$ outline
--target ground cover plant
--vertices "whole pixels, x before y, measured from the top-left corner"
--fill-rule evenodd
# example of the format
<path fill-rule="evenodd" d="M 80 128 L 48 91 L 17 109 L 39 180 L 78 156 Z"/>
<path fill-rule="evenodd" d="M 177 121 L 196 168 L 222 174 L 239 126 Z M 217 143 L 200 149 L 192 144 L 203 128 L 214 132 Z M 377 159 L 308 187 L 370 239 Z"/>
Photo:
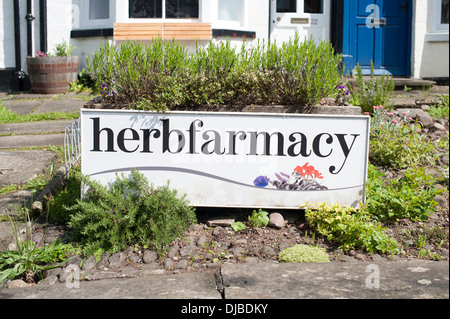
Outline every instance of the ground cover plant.
<path fill-rule="evenodd" d="M 117 47 L 106 43 L 87 59 L 89 74 L 107 94 L 106 102 L 127 104 L 129 108 L 141 109 L 154 109 L 158 110 L 205 106 L 232 105 L 237 107 L 250 104 L 278 104 L 304 106 L 318 104 L 322 98 L 335 97 L 342 78 L 342 71 L 339 67 L 342 57 L 335 53 L 329 42 L 316 43 L 312 38 L 302 42 L 298 34 L 289 41 L 279 46 L 273 42 L 258 41 L 248 45 L 244 42 L 240 48 L 234 48 L 229 41 L 211 42 L 206 46 L 198 46 L 193 54 L 189 54 L 185 47 L 175 42 L 156 40 L 148 46 L 138 42 L 127 42 Z"/>

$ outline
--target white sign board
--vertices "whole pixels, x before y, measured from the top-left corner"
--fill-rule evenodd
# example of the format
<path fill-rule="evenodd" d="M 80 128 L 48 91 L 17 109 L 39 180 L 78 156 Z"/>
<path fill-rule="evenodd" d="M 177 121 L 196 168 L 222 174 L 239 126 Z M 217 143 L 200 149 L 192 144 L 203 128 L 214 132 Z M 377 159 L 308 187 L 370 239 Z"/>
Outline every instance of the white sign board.
<path fill-rule="evenodd" d="M 166 185 L 170 180 L 170 187 L 185 195 L 193 206 L 222 207 L 298 208 L 308 203 L 312 205 L 325 202 L 329 204 L 338 203 L 355 207 L 366 199 L 364 193 L 367 170 L 370 117 L 366 116 L 346 116 L 279 114 L 264 113 L 176 112 L 163 113 L 136 111 L 81 109 L 82 173 L 104 184 L 114 182 L 117 173 L 129 173 L 134 167 L 141 172 L 156 186 Z"/>

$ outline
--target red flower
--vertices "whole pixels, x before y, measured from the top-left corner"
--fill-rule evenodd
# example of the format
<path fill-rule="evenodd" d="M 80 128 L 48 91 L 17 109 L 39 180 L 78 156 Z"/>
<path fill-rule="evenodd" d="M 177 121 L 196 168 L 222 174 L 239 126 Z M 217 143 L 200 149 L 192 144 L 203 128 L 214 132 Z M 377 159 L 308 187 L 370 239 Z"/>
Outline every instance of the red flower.
<path fill-rule="evenodd" d="M 323 177 L 321 173 L 314 168 L 315 167 L 311 165 L 307 165 L 310 163 L 308 162 L 302 166 L 298 166 L 293 170 L 296 172 L 302 175 L 303 176 L 308 176 L 312 178 L 316 177 L 317 178 L 322 179 Z"/>
<path fill-rule="evenodd" d="M 235 33 L 233 33 L 233 37 L 237 37 L 237 34 Z"/>

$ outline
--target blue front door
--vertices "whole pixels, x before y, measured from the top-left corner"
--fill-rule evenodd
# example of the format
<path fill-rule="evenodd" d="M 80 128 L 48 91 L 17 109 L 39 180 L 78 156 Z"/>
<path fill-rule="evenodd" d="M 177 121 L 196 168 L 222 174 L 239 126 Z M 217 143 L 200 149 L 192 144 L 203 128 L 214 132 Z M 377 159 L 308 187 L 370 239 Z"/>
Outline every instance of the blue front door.
<path fill-rule="evenodd" d="M 412 0 L 344 0 L 343 49 L 344 61 L 347 72 L 351 72 L 359 63 L 365 75 L 369 73 L 372 60 L 376 74 L 409 75 L 410 71 L 411 21 Z"/>

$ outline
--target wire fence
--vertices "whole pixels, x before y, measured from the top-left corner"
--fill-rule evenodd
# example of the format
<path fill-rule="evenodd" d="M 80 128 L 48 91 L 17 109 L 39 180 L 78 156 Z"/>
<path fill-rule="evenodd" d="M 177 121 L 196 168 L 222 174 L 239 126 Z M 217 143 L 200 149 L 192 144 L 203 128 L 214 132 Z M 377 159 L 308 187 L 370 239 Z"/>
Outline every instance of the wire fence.
<path fill-rule="evenodd" d="M 80 119 L 78 119 L 73 121 L 71 125 L 69 125 L 65 128 L 64 145 L 64 156 L 65 162 L 66 174 L 69 174 L 69 171 L 77 164 L 81 157 L 81 147 L 80 128 L 79 123 Z"/>

